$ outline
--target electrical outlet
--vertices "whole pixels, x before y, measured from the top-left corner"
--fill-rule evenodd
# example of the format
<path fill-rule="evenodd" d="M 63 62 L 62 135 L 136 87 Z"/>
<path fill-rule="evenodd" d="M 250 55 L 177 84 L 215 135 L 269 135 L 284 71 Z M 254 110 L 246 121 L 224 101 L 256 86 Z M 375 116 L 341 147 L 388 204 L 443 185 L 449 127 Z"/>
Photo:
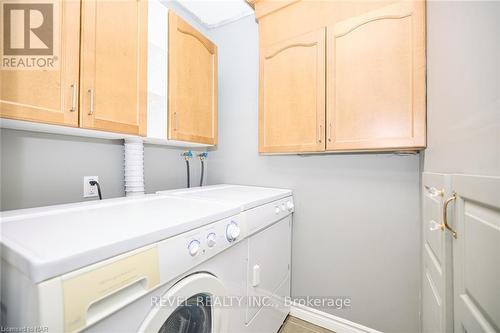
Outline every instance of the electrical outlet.
<path fill-rule="evenodd" d="M 97 187 L 96 185 L 92 186 L 89 182 L 93 180 L 98 182 L 99 181 L 98 176 L 84 176 L 83 185 L 83 197 L 87 198 L 88 197 L 94 197 L 98 196 L 98 192 Z"/>

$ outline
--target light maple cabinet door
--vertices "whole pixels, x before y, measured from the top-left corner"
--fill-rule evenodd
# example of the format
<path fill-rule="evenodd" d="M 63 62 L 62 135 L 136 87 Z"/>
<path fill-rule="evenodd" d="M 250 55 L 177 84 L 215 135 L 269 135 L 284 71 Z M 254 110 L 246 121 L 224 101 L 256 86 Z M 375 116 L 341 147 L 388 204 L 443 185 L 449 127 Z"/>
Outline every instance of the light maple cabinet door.
<path fill-rule="evenodd" d="M 81 89 L 80 97 L 81 109 L 81 127 L 99 130 L 137 135 L 146 135 L 147 89 L 147 0 L 122 0 L 104 1 L 82 0 Z"/>
<path fill-rule="evenodd" d="M 174 13 L 169 10 L 169 44 L 168 117 L 168 139 L 177 140 L 217 145 L 217 91 L 217 46 L 198 31 Z"/>
<path fill-rule="evenodd" d="M 327 28 L 327 55 L 328 59 L 327 86 L 327 150 L 389 150 L 411 148 L 422 148 L 426 146 L 425 57 L 425 1 L 404 2 L 393 4 L 365 14 L 341 21 Z"/>
<path fill-rule="evenodd" d="M 80 3 L 76 1 L 55 1 L 54 6 L 54 36 L 53 41 L 54 55 L 57 59 L 57 65 L 51 69 L 44 69 L 0 70 L 0 116 L 6 118 L 78 127 L 78 95 L 80 28 Z"/>
<path fill-rule="evenodd" d="M 260 95 L 259 118 L 259 151 L 263 153 L 288 152 L 313 152 L 325 150 L 324 134 L 325 110 L 325 28 L 294 37 L 272 45 L 261 47 L 260 58 Z"/>

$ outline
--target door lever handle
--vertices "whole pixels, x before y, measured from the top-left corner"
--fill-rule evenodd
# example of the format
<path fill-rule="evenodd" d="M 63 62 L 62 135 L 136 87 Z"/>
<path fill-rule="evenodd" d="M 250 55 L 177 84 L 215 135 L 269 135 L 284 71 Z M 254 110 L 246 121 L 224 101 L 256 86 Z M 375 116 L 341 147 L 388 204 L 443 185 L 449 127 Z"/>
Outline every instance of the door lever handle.
<path fill-rule="evenodd" d="M 443 222 L 444 226 L 447 230 L 451 232 L 452 236 L 456 239 L 457 239 L 457 233 L 448 223 L 448 216 L 447 211 L 448 207 L 451 202 L 456 200 L 456 193 L 453 193 L 451 197 L 450 197 L 444 202 L 443 209 Z"/>

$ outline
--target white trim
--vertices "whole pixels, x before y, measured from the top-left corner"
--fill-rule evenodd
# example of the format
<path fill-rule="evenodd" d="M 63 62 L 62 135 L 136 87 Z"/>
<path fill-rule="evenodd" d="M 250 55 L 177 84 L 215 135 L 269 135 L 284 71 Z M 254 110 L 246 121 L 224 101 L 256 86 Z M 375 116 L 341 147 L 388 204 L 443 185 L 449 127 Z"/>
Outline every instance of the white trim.
<path fill-rule="evenodd" d="M 113 140 L 135 138 L 141 139 L 145 144 L 164 145 L 173 147 L 200 148 L 213 147 L 213 145 L 187 142 L 171 140 L 150 138 L 127 134 L 108 132 L 88 129 L 41 123 L 25 121 L 10 119 L 0 118 L 0 128 L 36 132 L 60 135 L 95 138 Z"/>
<path fill-rule="evenodd" d="M 210 23 L 206 22 L 203 18 L 193 12 L 187 7 L 184 5 L 182 0 L 175 0 L 173 1 L 182 7 L 182 8 L 190 14 L 195 21 L 208 29 L 214 29 L 235 22 L 252 15 L 256 15 L 253 9 L 251 9 L 247 12 L 243 12 L 232 17 L 227 18 L 214 23 Z M 244 0 L 242 0 L 246 6 L 250 7 L 250 5 Z"/>
<path fill-rule="evenodd" d="M 0 121 L 0 128 L 4 128 L 9 129 L 54 134 L 74 136 L 87 137 L 105 139 L 122 139 L 136 136 L 132 135 L 109 132 L 65 126 L 18 120 L 1 118 Z"/>
<path fill-rule="evenodd" d="M 376 330 L 333 315 L 316 309 L 299 304 L 294 302 L 292 306 L 291 305 L 290 315 L 306 321 L 326 329 L 331 330 L 337 333 L 383 333 Z"/>
<path fill-rule="evenodd" d="M 226 25 L 240 20 L 247 17 L 254 15 L 253 11 L 249 13 L 244 13 L 242 14 L 229 19 L 223 20 L 215 24 L 208 24 L 204 23 L 209 29 L 213 29 L 221 27 Z"/>

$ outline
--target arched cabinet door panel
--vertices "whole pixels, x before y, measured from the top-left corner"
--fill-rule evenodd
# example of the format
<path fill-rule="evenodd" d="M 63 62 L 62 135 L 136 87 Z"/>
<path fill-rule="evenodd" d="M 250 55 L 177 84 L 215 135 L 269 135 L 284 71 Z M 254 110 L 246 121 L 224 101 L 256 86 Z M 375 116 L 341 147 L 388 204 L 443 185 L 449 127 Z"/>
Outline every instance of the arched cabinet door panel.
<path fill-rule="evenodd" d="M 174 13 L 169 11 L 169 78 L 168 85 L 169 89 L 168 126 L 168 139 L 217 145 L 217 74 L 217 46 L 198 31 Z"/>
<path fill-rule="evenodd" d="M 24 46 L 23 50 L 17 50 L 14 57 L 6 56 L 2 58 L 2 63 L 6 63 L 5 67 L 0 68 L 0 117 L 6 118 L 69 126 L 78 127 L 79 50 L 80 42 L 80 3 L 76 1 L 50 1 L 39 4 L 11 4 L 11 10 L 7 11 L 7 4 L 5 4 L 5 15 L 10 15 L 11 19 L 15 19 L 17 13 L 29 10 L 29 6 L 33 6 L 36 13 L 38 9 L 42 15 L 52 15 L 52 20 L 42 21 L 52 25 L 53 35 L 49 36 L 42 35 L 38 42 L 49 52 L 42 56 L 33 55 L 27 42 L 22 38 L 12 39 L 11 43 L 22 41 Z M 37 61 L 42 67 L 35 67 L 28 61 L 33 58 L 38 59 Z M 24 32 L 22 30 L 17 33 L 13 32 L 14 37 L 18 36 Z"/>
<path fill-rule="evenodd" d="M 327 150 L 389 150 L 411 148 L 424 148 L 426 144 L 425 59 L 425 3 L 421 1 L 405 2 L 396 3 L 364 14 L 341 21 L 327 28 L 328 61 L 327 84 Z"/>
<path fill-rule="evenodd" d="M 316 152 L 325 150 L 324 134 L 325 100 L 325 28 L 291 38 L 278 43 L 262 47 L 260 55 L 260 96 L 259 119 L 259 151 L 263 153 L 286 152 Z"/>

